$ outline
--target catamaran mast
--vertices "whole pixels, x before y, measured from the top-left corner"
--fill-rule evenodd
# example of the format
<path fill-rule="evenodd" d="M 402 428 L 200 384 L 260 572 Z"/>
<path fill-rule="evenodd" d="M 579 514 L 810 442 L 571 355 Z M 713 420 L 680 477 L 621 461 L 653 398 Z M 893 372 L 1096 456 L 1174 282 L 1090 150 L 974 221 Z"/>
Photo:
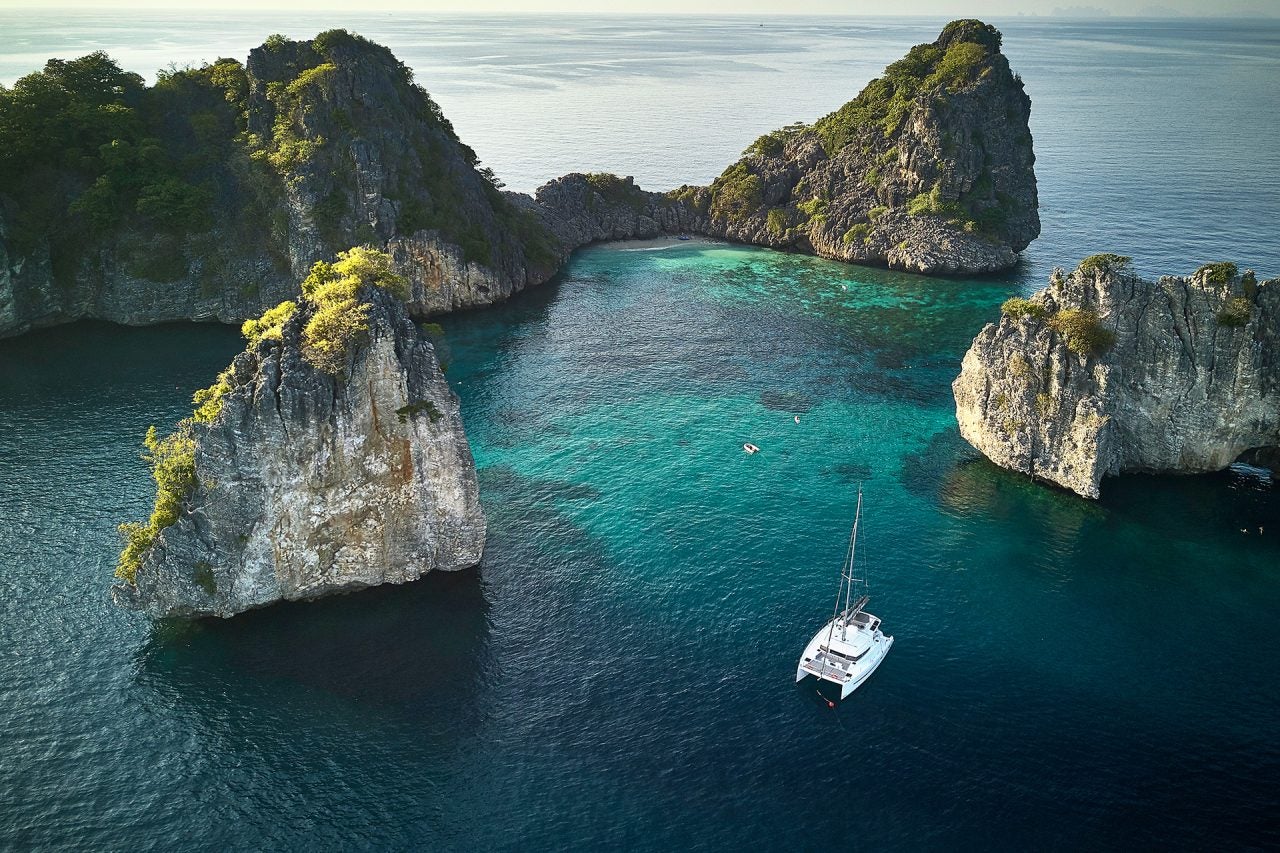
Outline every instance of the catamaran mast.
<path fill-rule="evenodd" d="M 853 602 L 852 593 L 856 560 L 856 547 L 862 499 L 861 485 L 859 484 L 857 505 L 848 558 L 847 570 L 845 574 L 846 594 L 844 611 L 846 615 Z"/>
<path fill-rule="evenodd" d="M 854 561 L 856 553 L 856 543 L 862 499 L 862 490 L 859 484 L 857 506 L 845 563 L 843 567 L 832 618 L 829 624 L 829 632 L 827 645 L 829 649 L 833 635 L 835 620 L 841 611 L 841 597 L 845 599 L 845 611 L 850 605 L 852 592 L 853 572 Z"/>

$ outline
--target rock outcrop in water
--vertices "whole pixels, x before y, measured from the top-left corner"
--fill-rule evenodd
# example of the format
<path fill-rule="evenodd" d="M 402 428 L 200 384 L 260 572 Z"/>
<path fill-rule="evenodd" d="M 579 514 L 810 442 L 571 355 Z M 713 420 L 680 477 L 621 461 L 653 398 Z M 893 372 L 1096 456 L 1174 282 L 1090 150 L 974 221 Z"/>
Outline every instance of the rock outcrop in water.
<path fill-rule="evenodd" d="M 541 188 L 534 197 L 504 192 L 405 66 L 386 49 L 339 29 L 299 43 L 275 36 L 251 52 L 247 65 L 225 58 L 203 68 L 168 73 L 151 89 L 101 54 L 49 65 L 0 94 L 0 336 L 87 317 L 136 324 L 185 319 L 239 321 L 296 294 L 296 282 L 316 261 L 357 243 L 387 250 L 412 286 L 409 310 L 418 317 L 497 302 L 552 276 L 573 249 L 590 241 L 686 232 L 924 273 L 978 272 L 1006 268 L 1039 231 L 1027 95 L 1002 54 L 1000 32 L 976 20 L 949 23 L 935 43 L 917 46 L 851 102 L 811 125 L 795 125 L 763 136 L 710 186 L 649 193 L 614 175 L 568 175 Z"/>
<path fill-rule="evenodd" d="M 99 53 L 70 62 L 57 60 L 0 94 L 0 336 L 87 317 L 136 324 L 188 319 L 240 322 L 295 294 L 298 281 L 315 262 L 355 244 L 373 245 L 391 252 L 413 287 L 410 311 L 420 316 L 491 303 L 553 275 L 565 256 L 524 200 L 512 201 L 404 66 L 387 49 L 337 29 L 301 43 L 275 37 L 252 51 L 246 66 L 227 58 L 199 69 L 169 73 L 150 89 Z"/>
<path fill-rule="evenodd" d="M 568 175 L 541 188 L 535 197 L 561 242 L 571 247 L 592 240 L 651 236 L 679 231 L 923 273 L 948 274 L 1008 269 L 1040 230 L 1032 141 L 1028 125 L 1030 101 L 1001 51 L 1001 34 L 978 20 L 949 23 L 935 42 L 917 46 L 843 107 L 811 125 L 794 125 L 762 136 L 709 187 L 683 187 L 668 193 L 645 193 L 628 180 L 606 175 Z"/>
<path fill-rule="evenodd" d="M 953 385 L 960 431 L 966 440 L 998 465 L 1062 485 L 1086 497 L 1097 498 L 1102 477 L 1128 472 L 1193 473 L 1220 470 L 1242 457 L 1259 464 L 1274 464 L 1280 444 L 1280 280 L 1257 282 L 1251 271 L 1239 276 L 1234 264 L 1208 264 L 1189 278 L 1165 277 L 1150 283 L 1130 273 L 1126 258 L 1112 255 L 1089 258 L 1068 277 L 1057 270 L 1047 287 L 1028 300 L 1009 299 L 999 322 L 983 328 L 964 358 L 962 372 Z"/>
<path fill-rule="evenodd" d="M 151 525 L 124 525 L 128 540 L 112 595 L 118 604 L 159 617 L 227 616 L 282 600 L 308 599 L 380 584 L 409 582 L 433 570 L 459 570 L 480 562 L 487 528 L 479 502 L 476 472 L 459 413 L 459 403 L 442 374 L 431 343 L 408 318 L 397 296 L 364 280 L 355 285 L 339 263 L 313 296 L 295 307 L 289 302 L 245 328 L 252 341 L 211 388 L 197 395 L 198 411 L 167 440 L 148 439 L 159 489 Z"/>

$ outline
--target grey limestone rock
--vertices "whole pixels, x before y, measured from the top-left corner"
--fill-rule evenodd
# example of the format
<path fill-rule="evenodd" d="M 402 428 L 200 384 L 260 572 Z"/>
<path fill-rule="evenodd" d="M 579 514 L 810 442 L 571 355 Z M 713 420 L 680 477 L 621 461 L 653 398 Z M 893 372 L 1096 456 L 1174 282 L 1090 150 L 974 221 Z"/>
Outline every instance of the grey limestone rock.
<path fill-rule="evenodd" d="M 1144 281 L 1122 269 L 1080 268 L 1067 277 L 1061 271 L 1014 316 L 1007 314 L 981 331 L 964 357 L 962 371 L 953 384 L 957 418 L 962 436 L 998 465 L 1064 486 L 1086 497 L 1097 498 L 1103 477 L 1127 472 L 1192 473 L 1220 470 L 1243 456 L 1261 463 L 1274 462 L 1280 442 L 1280 280 L 1256 282 L 1252 273 L 1237 275 L 1204 267 L 1193 276 Z M 1074 353 L 1053 318 L 1070 310 L 1092 312 L 1115 341 L 1097 355 Z"/>
<path fill-rule="evenodd" d="M 195 424 L 197 482 L 176 523 L 163 529 L 144 556 L 133 583 L 120 582 L 112 590 L 116 603 L 158 617 L 227 616 L 282 600 L 309 599 L 381 584 L 409 582 L 433 570 L 459 570 L 480 562 L 487 525 L 479 503 L 476 472 L 459 413 L 459 402 L 442 375 L 432 346 L 390 294 L 366 287 L 371 305 L 368 338 L 349 353 L 346 374 L 335 378 L 311 366 L 301 355 L 301 332 L 313 308 L 305 302 L 285 325 L 280 340 L 265 340 L 235 357 L 220 414 L 208 425 Z"/>
<path fill-rule="evenodd" d="M 811 125 L 794 125 L 761 137 L 709 187 L 684 187 L 665 193 L 643 192 L 626 177 L 572 174 L 540 187 L 535 197 L 549 227 L 568 249 L 591 241 L 687 232 L 836 259 L 929 274 L 966 274 L 1008 269 L 1040 230 L 1032 140 L 1028 125 L 1030 101 L 1000 50 L 1000 32 L 976 20 L 950 23 L 934 43 L 918 46 L 848 104 Z"/>
<path fill-rule="evenodd" d="M 388 250 L 411 285 L 410 312 L 419 317 L 498 302 L 552 277 L 575 248 L 593 241 L 689 233 L 934 275 L 1004 270 L 1039 232 L 1028 97 L 1001 52 L 999 31 L 976 20 L 950 23 L 934 43 L 918 46 L 855 99 L 812 125 L 797 125 L 763 136 L 710 187 L 684 187 L 664 193 L 642 191 L 627 177 L 571 174 L 540 187 L 534 197 L 501 191 L 410 71 L 385 48 L 339 30 L 305 41 L 274 39 L 252 51 L 243 70 L 244 100 L 233 108 L 190 100 L 170 103 L 160 142 L 177 157 L 212 111 L 225 111 L 225 154 L 200 180 L 212 190 L 207 230 L 175 233 L 130 212 L 105 233 L 79 233 L 75 214 L 66 217 L 77 237 L 13 240 L 9 224 L 22 218 L 19 200 L 0 187 L 0 337 L 87 317 L 137 325 L 183 319 L 240 322 L 292 296 L 311 264 L 358 244 Z M 93 181 L 92 176 L 65 169 L 50 190 L 68 210 Z"/>

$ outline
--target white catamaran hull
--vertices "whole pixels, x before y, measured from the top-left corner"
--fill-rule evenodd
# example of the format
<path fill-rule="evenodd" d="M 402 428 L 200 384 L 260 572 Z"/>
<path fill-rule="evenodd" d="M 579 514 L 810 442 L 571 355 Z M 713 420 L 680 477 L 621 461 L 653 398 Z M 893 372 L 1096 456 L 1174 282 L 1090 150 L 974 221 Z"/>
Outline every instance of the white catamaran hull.
<path fill-rule="evenodd" d="M 866 680 L 883 660 L 893 642 L 893 637 L 884 634 L 878 629 L 880 619 L 858 611 L 846 623 L 844 615 L 838 616 L 819 630 L 805 649 L 797 669 L 796 682 L 812 676 L 839 686 L 843 700 Z"/>

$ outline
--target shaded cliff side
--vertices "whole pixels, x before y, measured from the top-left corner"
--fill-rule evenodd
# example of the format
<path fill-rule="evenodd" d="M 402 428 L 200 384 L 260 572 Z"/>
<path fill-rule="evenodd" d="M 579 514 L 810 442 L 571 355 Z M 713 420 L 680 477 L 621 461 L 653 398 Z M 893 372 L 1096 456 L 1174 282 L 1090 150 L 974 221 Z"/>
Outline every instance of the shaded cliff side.
<path fill-rule="evenodd" d="M 935 42 L 916 46 L 845 106 L 809 125 L 797 124 L 763 135 L 709 187 L 682 187 L 667 193 L 642 192 L 629 180 L 607 175 L 568 175 L 539 189 L 535 198 L 547 215 L 547 224 L 565 244 L 684 231 L 859 263 L 882 264 L 896 269 L 943 274 L 991 271 L 1010 267 L 1040 229 L 1032 140 L 1028 125 L 1030 101 L 1001 51 L 1001 33 L 980 21 L 964 20 L 949 23 Z"/>
<path fill-rule="evenodd" d="M 210 388 L 196 394 L 196 413 L 164 440 L 150 432 L 147 442 L 158 491 L 151 522 L 122 526 L 126 541 L 112 594 L 117 603 L 159 617 L 226 616 L 281 600 L 308 599 L 385 583 L 403 583 L 433 570 L 456 570 L 477 564 L 482 556 L 486 526 L 478 500 L 476 473 L 455 397 L 440 370 L 432 345 L 407 316 L 401 304 L 403 281 L 389 274 L 385 257 L 353 250 L 335 265 L 320 264 L 304 288 L 308 295 L 299 303 L 287 302 L 244 326 L 251 343 Z"/>
<path fill-rule="evenodd" d="M 137 324 L 179 319 L 244 320 L 290 296 L 313 263 L 351 245 L 366 244 L 391 251 L 413 286 L 410 308 L 418 316 L 497 301 L 554 273 L 564 255 L 527 205 L 513 204 L 401 62 L 385 48 L 337 29 L 301 43 L 275 37 L 251 52 L 247 66 L 229 58 L 195 69 L 164 73 L 152 88 L 99 53 L 68 62 L 54 60 L 0 94 L 0 336 L 86 317 Z"/>
<path fill-rule="evenodd" d="M 961 435 L 998 465 L 1062 485 L 1086 497 L 1098 497 L 1102 477 L 1128 472 L 1193 473 L 1220 470 L 1243 456 L 1255 462 L 1275 461 L 1280 442 L 1280 280 L 1258 282 L 1250 271 L 1240 275 L 1233 264 L 1208 264 L 1189 277 L 1164 277 L 1154 283 L 1137 278 L 1122 256 L 1102 255 L 1087 259 L 1069 277 L 1056 270 L 1049 286 L 1029 299 L 1009 299 L 999 322 L 986 325 L 964 357 L 962 371 L 953 386 Z"/>

